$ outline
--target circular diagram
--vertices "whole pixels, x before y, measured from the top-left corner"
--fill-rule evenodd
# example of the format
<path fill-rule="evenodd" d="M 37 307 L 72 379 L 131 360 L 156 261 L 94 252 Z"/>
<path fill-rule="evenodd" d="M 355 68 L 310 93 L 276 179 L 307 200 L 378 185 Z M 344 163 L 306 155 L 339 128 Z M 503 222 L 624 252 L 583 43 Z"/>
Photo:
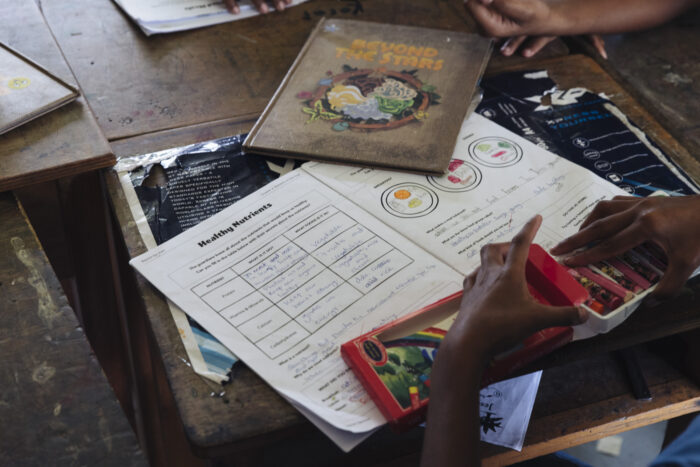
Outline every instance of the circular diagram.
<path fill-rule="evenodd" d="M 498 137 L 485 137 L 474 141 L 469 146 L 468 151 L 471 157 L 480 164 L 490 167 L 499 168 L 514 165 L 522 159 L 523 153 L 522 148 L 513 142 L 504 138 Z"/>
<path fill-rule="evenodd" d="M 414 183 L 406 182 L 389 187 L 382 195 L 382 205 L 386 211 L 395 216 L 403 218 L 407 218 L 420 217 L 428 214 L 434 210 L 438 204 L 438 196 L 434 191 L 427 187 Z"/>
<path fill-rule="evenodd" d="M 448 167 L 448 173 L 440 177 L 430 176 L 427 177 L 428 182 L 434 187 L 447 192 L 464 192 L 469 191 L 475 188 L 480 184 L 482 177 L 481 171 L 475 165 L 460 159 L 452 159 Z"/>

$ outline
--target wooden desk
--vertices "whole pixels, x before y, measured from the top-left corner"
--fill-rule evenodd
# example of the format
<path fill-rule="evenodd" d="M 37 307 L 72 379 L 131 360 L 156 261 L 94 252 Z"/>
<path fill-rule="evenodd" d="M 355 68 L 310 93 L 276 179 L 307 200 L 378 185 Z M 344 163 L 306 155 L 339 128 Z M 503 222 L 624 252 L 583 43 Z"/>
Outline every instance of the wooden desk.
<path fill-rule="evenodd" d="M 9 132 L 0 136 L 0 192 L 114 165 L 115 160 L 107 143 L 95 121 L 85 100 L 82 96 L 76 101 Z M 39 63 L 66 82 L 78 86 L 38 8 L 33 1 L 20 2 L 2 1 L 0 5 L 0 40 Z"/>
<path fill-rule="evenodd" d="M 113 148 L 120 155 L 137 154 L 247 131 L 274 91 L 318 17 L 324 15 L 472 31 L 473 25 L 463 11 L 461 1 L 314 1 L 286 12 L 189 32 L 147 38 L 110 2 L 43 0 L 43 10 Z M 274 460 L 304 464 L 354 463 L 378 464 L 398 456 L 413 464 L 421 445 L 421 429 L 398 437 L 383 429 L 350 455 L 342 457 L 337 449 L 246 367 L 240 368 L 223 396 L 192 372 L 182 358 L 185 353 L 162 296 L 127 266 L 126 260 L 144 251 L 114 174 L 107 174 L 107 184 L 125 249 L 121 253 L 120 274 L 132 323 L 144 319 L 133 342 L 139 383 L 152 390 L 146 405 L 162 435 L 159 463 L 198 463 L 187 449 L 171 450 L 188 443 L 196 454 L 207 457 L 227 457 L 243 465 L 274 464 Z M 559 449 L 563 442 L 582 442 L 626 429 L 631 425 L 648 423 L 695 410 L 697 390 L 693 383 L 651 354 L 643 357 L 652 389 L 658 392 L 653 404 L 632 402 L 622 379 L 600 352 L 698 327 L 696 286 L 692 287 L 662 320 L 655 310 L 637 312 L 615 338 L 600 337 L 582 344 L 562 360 L 589 354 L 595 357 L 547 370 L 535 411 L 523 458 Z M 530 62 L 494 57 L 490 69 L 545 66 L 563 87 L 585 85 L 597 92 L 604 91 L 670 154 L 675 154 L 687 170 L 698 179 L 698 163 L 626 93 L 589 60 L 570 58 L 559 61 Z M 584 406 L 570 373 L 594 372 L 609 383 L 588 394 Z M 495 463 L 513 459 L 515 454 L 489 447 L 485 454 Z M 567 52 L 558 41 L 546 51 L 553 56 Z M 303 456 L 310 451 L 316 453 L 315 461 Z"/>
<path fill-rule="evenodd" d="M 473 23 L 463 8 L 462 1 L 404 0 L 399 2 L 390 0 L 315 0 L 285 11 L 193 31 L 147 37 L 110 1 L 80 0 L 76 1 L 44 0 L 42 6 L 44 14 L 81 85 L 102 129 L 110 141 L 158 132 L 186 134 L 185 143 L 210 139 L 222 134 L 238 134 L 241 128 L 237 123 L 254 121 L 263 109 L 286 73 L 320 16 L 360 19 L 463 31 L 475 31 Z M 568 51 L 561 41 L 556 41 L 543 51 L 545 56 L 562 55 Z M 144 144 L 137 151 L 152 151 L 162 148 Z"/>
<path fill-rule="evenodd" d="M 0 438 L 0 465 L 83 465 L 146 466 L 146 462 L 132 430 L 103 373 L 30 225 L 11 194 L 0 192 L 0 321 L 0 418 L 3 429 Z"/>
<path fill-rule="evenodd" d="M 642 308 L 614 333 L 569 346 L 531 369 L 548 365 L 537 402 L 525 447 L 521 454 L 490 446 L 484 450 L 489 463 L 499 464 L 532 457 L 646 424 L 697 410 L 700 393 L 694 383 L 653 356 L 645 355 L 642 362 L 655 395 L 653 403 L 641 403 L 632 398 L 615 364 L 605 352 L 700 327 L 700 311 L 698 307 L 699 282 L 694 282 L 679 298 L 656 308 Z M 383 430 L 347 456 L 341 456 L 288 405 L 246 368 L 240 368 L 223 398 L 211 397 L 211 389 L 180 360 L 184 350 L 163 298 L 139 276 L 133 290 L 138 296 L 133 305 L 142 307 L 147 315 L 186 435 L 196 453 L 203 456 L 231 456 L 244 465 L 247 458 L 253 464 L 261 461 L 259 447 L 266 444 L 269 460 L 271 445 L 276 452 L 294 452 L 294 444 L 301 441 L 319 450 L 319 465 L 332 461 L 377 464 L 388 460 L 385 450 L 402 457 L 408 462 L 416 463 L 422 435 L 419 429 L 399 437 Z M 570 56 L 499 67 L 498 71 L 516 68 L 545 68 L 563 88 L 584 85 L 596 92 L 605 92 L 666 151 L 674 156 L 690 173 L 699 179 L 698 163 L 668 133 L 592 60 L 581 56 Z M 137 232 L 115 175 L 111 174 L 106 177 L 110 195 L 129 255 L 133 257 L 145 250 Z M 113 143 L 116 154 L 130 154 L 138 147 L 159 144 L 171 137 L 176 140 L 174 131 L 167 138 L 161 133 Z M 606 381 L 606 385 L 573 379 L 571 375 L 594 375 L 592 381 Z M 591 391 L 585 398 L 579 386 Z"/>
<path fill-rule="evenodd" d="M 700 85 L 700 48 L 700 9 L 695 8 L 668 24 L 646 31 L 605 37 L 608 60 L 596 59 L 604 68 L 619 79 L 625 86 L 686 148 L 697 157 L 700 157 Z M 583 41 L 577 41 L 577 45 L 595 57 L 589 45 Z"/>

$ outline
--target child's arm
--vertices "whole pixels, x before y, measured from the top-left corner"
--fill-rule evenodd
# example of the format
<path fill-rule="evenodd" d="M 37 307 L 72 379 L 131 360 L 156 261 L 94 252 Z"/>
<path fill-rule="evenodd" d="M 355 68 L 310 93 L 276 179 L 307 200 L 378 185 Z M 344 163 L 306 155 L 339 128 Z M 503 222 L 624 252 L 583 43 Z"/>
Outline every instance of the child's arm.
<path fill-rule="evenodd" d="M 543 305 L 533 299 L 528 292 L 525 272 L 530 245 L 541 223 L 541 217 L 535 216 L 516 236 L 511 244 L 488 245 L 481 250 L 481 267 L 464 280 L 464 294 L 459 313 L 439 349 L 431 376 L 431 390 L 422 460 L 422 466 L 479 465 L 479 389 L 484 366 L 490 357 L 517 344 L 536 331 L 553 326 L 567 326 L 579 324 L 587 319 L 585 311 L 572 307 L 555 307 Z"/>
<path fill-rule="evenodd" d="M 648 28 L 664 23 L 693 6 L 700 4 L 699 0 L 469 0 L 464 4 L 488 36 L 496 37 L 511 37 L 521 35 L 541 36 L 546 35 L 607 34 L 631 31 Z"/>
<path fill-rule="evenodd" d="M 624 32 L 652 27 L 666 22 L 689 8 L 700 4 L 700 0 L 467 0 L 464 5 L 472 15 L 485 35 L 492 37 L 509 38 L 500 51 L 505 55 L 512 55 L 519 47 L 526 58 L 532 56 L 558 35 L 594 34 L 591 38 L 595 48 L 606 58 L 603 42 L 597 34 L 604 34 Z"/>

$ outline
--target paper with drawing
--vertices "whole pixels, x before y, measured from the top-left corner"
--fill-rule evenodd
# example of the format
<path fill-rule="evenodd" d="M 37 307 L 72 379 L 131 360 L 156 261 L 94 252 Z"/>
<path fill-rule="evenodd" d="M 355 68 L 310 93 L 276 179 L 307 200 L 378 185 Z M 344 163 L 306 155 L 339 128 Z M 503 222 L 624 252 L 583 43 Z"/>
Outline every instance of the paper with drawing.
<path fill-rule="evenodd" d="M 367 432 L 385 422 L 339 355 L 339 344 L 461 288 L 462 277 L 477 265 L 479 246 L 490 241 L 508 241 L 527 219 L 539 211 L 546 219 L 537 240 L 547 247 L 574 230 L 597 201 L 617 194 L 621 191 L 579 167 L 541 149 L 476 114 L 464 124 L 450 174 L 438 178 L 312 163 L 279 179 L 182 234 L 135 259 L 131 263 L 160 290 L 207 329 L 283 395 L 339 429 L 356 433 Z"/>

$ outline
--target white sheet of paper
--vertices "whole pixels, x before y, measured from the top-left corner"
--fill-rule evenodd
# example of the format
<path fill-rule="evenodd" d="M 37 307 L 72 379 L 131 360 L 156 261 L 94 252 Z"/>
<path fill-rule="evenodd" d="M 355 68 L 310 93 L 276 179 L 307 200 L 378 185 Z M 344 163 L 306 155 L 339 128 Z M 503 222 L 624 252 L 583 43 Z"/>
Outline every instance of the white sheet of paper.
<path fill-rule="evenodd" d="M 303 165 L 304 169 L 345 196 L 455 269 L 466 275 L 478 266 L 480 248 L 488 243 L 509 241 L 532 216 L 541 214 L 544 221 L 534 241 L 548 249 L 575 232 L 595 204 L 600 200 L 627 193 L 587 170 L 533 144 L 478 114 L 473 114 L 462 126 L 448 175 L 437 177 L 313 162 Z"/>
<path fill-rule="evenodd" d="M 480 391 L 480 432 L 481 440 L 489 443 L 507 447 L 520 451 L 523 445 L 541 377 L 542 371 L 533 373 L 495 383 L 488 386 Z"/>
<path fill-rule="evenodd" d="M 382 425 L 385 421 L 339 354 L 339 345 L 371 329 L 461 289 L 461 276 L 304 172 L 296 171 L 275 181 L 184 233 L 132 260 L 132 264 L 171 300 L 194 318 L 284 396 L 303 406 L 335 427 L 355 433 L 363 433 Z"/>
<path fill-rule="evenodd" d="M 239 0 L 238 5 L 241 12 L 235 16 L 226 10 L 223 1 L 179 0 L 114 0 L 130 16 L 135 20 L 146 34 L 166 33 L 186 30 L 248 18 L 260 14 L 250 0 Z M 287 8 L 303 3 L 308 0 L 294 0 Z M 274 5 L 268 4 L 269 8 L 274 9 Z"/>

